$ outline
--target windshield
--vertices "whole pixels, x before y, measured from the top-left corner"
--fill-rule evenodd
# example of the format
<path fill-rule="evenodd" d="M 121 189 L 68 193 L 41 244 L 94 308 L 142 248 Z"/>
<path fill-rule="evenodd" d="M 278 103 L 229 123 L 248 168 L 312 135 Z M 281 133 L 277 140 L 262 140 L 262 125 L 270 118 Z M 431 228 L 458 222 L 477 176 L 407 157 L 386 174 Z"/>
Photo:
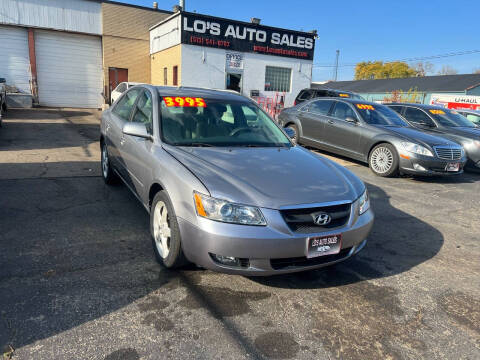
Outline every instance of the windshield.
<path fill-rule="evenodd" d="M 254 104 L 247 102 L 212 100 L 200 98 L 180 97 L 164 97 L 161 103 L 161 119 L 162 139 L 167 143 L 179 146 L 216 146 L 220 147 L 231 146 L 260 147 L 288 147 L 292 146 L 291 142 L 275 123 L 259 108 Z"/>
<path fill-rule="evenodd" d="M 442 110 L 436 109 L 430 109 L 429 111 L 436 121 L 443 126 L 448 127 L 475 127 L 475 125 L 466 118 L 457 112 L 453 110 L 443 109 Z"/>
<path fill-rule="evenodd" d="M 396 112 L 385 106 L 378 104 L 371 105 L 367 104 L 356 104 L 357 111 L 359 112 L 365 122 L 371 125 L 379 125 L 394 126 L 409 127 L 408 123 L 401 118 Z"/>

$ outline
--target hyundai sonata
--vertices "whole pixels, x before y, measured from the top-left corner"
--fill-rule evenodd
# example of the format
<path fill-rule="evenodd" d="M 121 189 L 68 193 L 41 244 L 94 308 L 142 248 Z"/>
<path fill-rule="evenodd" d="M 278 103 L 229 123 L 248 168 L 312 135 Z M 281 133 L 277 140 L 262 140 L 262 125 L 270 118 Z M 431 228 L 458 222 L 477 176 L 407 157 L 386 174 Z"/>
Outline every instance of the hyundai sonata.
<path fill-rule="evenodd" d="M 103 178 L 108 185 L 120 178 L 141 202 L 150 215 L 150 228 L 153 246 L 157 259 L 167 267 L 177 267 L 189 261 L 202 267 L 225 272 L 252 275 L 267 275 L 318 268 L 344 260 L 359 252 L 365 245 L 374 220 L 366 187 L 360 179 L 343 167 L 292 143 L 286 133 L 251 100 L 234 93 L 193 88 L 176 88 L 142 85 L 131 88 L 118 99 L 114 106 L 103 113 L 101 124 L 101 161 Z"/>

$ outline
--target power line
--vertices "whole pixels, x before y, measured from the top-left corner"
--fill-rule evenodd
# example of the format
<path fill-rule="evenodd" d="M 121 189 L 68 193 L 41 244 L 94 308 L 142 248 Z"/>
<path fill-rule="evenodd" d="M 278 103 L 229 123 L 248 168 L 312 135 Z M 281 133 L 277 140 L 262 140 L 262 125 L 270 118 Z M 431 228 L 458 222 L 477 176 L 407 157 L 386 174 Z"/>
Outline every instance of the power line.
<path fill-rule="evenodd" d="M 396 60 L 384 61 L 384 63 L 388 63 L 400 61 L 406 62 L 410 62 L 426 60 L 436 59 L 449 57 L 467 55 L 471 54 L 480 53 L 480 50 L 468 50 L 466 51 L 454 52 L 442 54 L 428 56 L 408 58 L 398 59 Z M 314 64 L 313 66 L 314 68 L 325 67 L 327 68 L 332 67 L 354 67 L 358 64 L 354 63 L 349 63 L 351 64 L 328 65 Z"/>

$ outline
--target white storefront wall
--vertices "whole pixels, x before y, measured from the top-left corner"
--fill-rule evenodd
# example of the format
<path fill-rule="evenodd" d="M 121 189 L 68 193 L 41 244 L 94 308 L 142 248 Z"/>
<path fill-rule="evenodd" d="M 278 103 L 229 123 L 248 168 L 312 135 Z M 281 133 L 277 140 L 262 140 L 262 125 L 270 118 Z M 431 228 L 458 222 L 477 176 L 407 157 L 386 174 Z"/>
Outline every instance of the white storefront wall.
<path fill-rule="evenodd" d="M 258 90 L 261 96 L 273 98 L 276 92 L 270 91 L 264 91 L 265 85 L 265 72 L 266 66 L 271 66 L 287 68 L 291 68 L 291 82 L 290 91 L 286 93 L 285 106 L 292 106 L 296 97 L 301 89 L 310 87 L 312 68 L 312 61 L 295 59 L 277 56 L 272 56 L 253 53 L 241 53 L 244 57 L 243 63 L 242 82 L 242 94 L 249 96 L 251 90 Z M 182 44 L 181 55 L 182 53 L 182 86 L 191 86 L 206 87 L 220 89 L 226 89 L 226 54 L 233 51 Z"/>

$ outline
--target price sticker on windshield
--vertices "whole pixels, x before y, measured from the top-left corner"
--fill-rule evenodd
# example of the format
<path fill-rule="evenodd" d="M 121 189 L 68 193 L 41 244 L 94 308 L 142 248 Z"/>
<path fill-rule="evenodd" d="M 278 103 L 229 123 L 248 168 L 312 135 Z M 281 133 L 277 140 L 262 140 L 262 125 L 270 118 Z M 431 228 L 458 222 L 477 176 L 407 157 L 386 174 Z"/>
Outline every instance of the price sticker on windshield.
<path fill-rule="evenodd" d="M 345 93 L 340 93 L 339 96 L 342 97 L 348 97 L 346 98 L 350 97 L 350 95 Z"/>
<path fill-rule="evenodd" d="M 195 98 L 191 97 L 164 97 L 163 99 L 167 107 L 206 107 L 205 99 L 196 97 Z"/>
<path fill-rule="evenodd" d="M 442 110 L 434 109 L 428 110 L 431 111 L 429 112 L 435 115 L 443 115 L 446 113 Z"/>
<path fill-rule="evenodd" d="M 375 110 L 375 109 L 372 105 L 366 104 L 356 104 L 357 108 L 361 109 L 362 110 Z"/>

